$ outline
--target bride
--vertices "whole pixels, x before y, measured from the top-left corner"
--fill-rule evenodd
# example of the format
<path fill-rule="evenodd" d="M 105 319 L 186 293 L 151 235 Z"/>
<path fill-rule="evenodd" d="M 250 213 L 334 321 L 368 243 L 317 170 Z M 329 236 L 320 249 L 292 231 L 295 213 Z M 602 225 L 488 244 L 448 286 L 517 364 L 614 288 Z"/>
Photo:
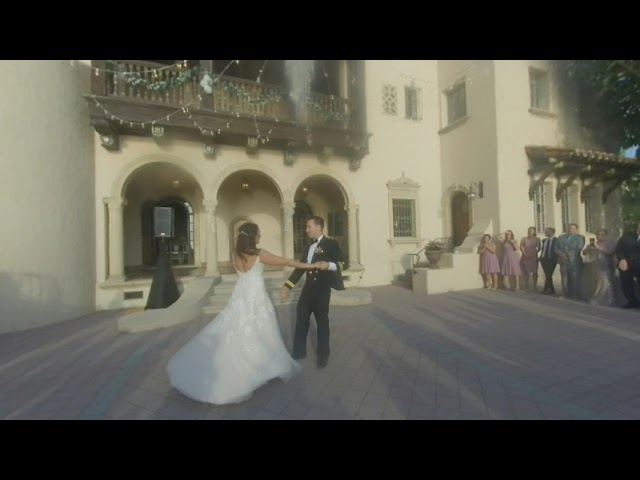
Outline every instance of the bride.
<path fill-rule="evenodd" d="M 245 223 L 240 227 L 233 258 L 234 266 L 238 274 L 238 279 L 228 303 L 215 319 L 201 330 L 170 359 L 167 368 L 171 386 L 194 400 L 215 404 L 238 403 L 248 399 L 256 389 L 276 377 L 286 381 L 302 371 L 302 366 L 292 359 L 282 339 L 273 304 L 266 289 L 263 277 L 264 265 L 285 266 L 308 269 L 313 268 L 325 268 L 324 261 L 311 264 L 288 260 L 257 248 L 261 235 L 258 226 L 253 223 Z"/>

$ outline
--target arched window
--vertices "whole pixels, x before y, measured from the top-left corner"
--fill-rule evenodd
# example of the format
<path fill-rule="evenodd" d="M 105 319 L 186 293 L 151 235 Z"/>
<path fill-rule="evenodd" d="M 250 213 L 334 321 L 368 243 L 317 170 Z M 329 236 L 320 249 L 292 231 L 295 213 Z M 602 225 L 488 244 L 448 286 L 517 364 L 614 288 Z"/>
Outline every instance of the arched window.
<path fill-rule="evenodd" d="M 195 245 L 194 222 L 194 212 L 192 207 L 189 202 L 185 201 L 184 204 L 187 209 L 188 213 L 188 240 L 191 250 L 193 250 Z"/>
<path fill-rule="evenodd" d="M 293 219 L 294 239 L 294 254 L 296 258 L 299 258 L 303 253 L 307 243 L 308 243 L 308 238 L 306 234 L 306 224 L 308 217 L 312 215 L 312 211 L 310 207 L 306 202 L 296 201 Z"/>

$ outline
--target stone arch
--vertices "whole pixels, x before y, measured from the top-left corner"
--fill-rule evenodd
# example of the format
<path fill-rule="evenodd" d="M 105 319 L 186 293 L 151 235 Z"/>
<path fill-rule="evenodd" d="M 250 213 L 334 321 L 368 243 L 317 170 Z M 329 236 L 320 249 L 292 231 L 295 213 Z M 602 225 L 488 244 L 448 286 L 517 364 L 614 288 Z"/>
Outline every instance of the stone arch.
<path fill-rule="evenodd" d="M 291 197 L 284 200 L 293 204 L 295 192 L 299 185 L 306 179 L 313 176 L 324 176 L 332 179 L 343 194 L 345 206 L 355 203 L 355 198 L 350 188 L 348 183 L 342 176 L 324 168 L 313 168 L 301 173 L 301 174 L 296 177 L 287 193 Z"/>
<path fill-rule="evenodd" d="M 211 185 L 210 190 L 213 199 L 217 199 L 219 190 L 222 185 L 229 176 L 235 173 L 249 170 L 261 173 L 270 179 L 273 183 L 280 195 L 281 201 L 284 201 L 284 194 L 282 186 L 282 181 L 276 173 L 271 169 L 261 164 L 257 164 L 254 162 L 242 162 L 230 165 L 219 172 Z"/>
<path fill-rule="evenodd" d="M 205 198 L 207 198 L 207 191 L 198 179 L 206 178 L 199 170 L 183 160 L 181 157 L 167 154 L 148 154 L 142 156 L 135 160 L 128 163 L 120 169 L 113 182 L 111 190 L 111 197 L 123 197 L 129 183 L 137 170 L 147 165 L 155 163 L 168 163 L 182 169 L 191 175 L 200 188 Z M 194 207 L 200 208 L 200 205 L 194 205 Z"/>

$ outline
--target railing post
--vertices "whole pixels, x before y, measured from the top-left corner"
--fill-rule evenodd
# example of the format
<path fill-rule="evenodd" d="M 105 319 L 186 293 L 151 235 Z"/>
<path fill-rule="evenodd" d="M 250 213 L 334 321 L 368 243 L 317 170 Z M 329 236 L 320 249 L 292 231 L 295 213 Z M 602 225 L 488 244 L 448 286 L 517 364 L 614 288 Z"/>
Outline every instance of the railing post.
<path fill-rule="evenodd" d="M 93 95 L 100 96 L 108 96 L 107 83 L 106 60 L 92 60 L 91 85 L 91 90 Z"/>

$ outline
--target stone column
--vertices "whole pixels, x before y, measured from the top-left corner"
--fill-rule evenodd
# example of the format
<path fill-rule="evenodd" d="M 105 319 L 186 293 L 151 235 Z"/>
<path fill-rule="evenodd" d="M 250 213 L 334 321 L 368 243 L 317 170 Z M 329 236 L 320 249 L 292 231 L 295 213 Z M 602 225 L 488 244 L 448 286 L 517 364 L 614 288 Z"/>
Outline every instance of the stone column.
<path fill-rule="evenodd" d="M 203 201 L 203 205 L 205 209 L 207 219 L 206 246 L 206 269 L 205 276 L 219 276 L 218 265 L 218 256 L 217 235 L 215 211 L 217 206 L 217 201 L 204 199 Z"/>
<path fill-rule="evenodd" d="M 295 202 L 288 202 L 281 205 L 283 213 L 283 242 L 284 240 L 283 256 L 288 259 L 294 259 L 294 252 L 293 217 L 295 210 Z"/>
<path fill-rule="evenodd" d="M 120 282 L 125 280 L 124 271 L 124 239 L 123 216 L 123 208 L 127 203 L 126 199 L 119 197 L 106 197 L 102 199 L 108 208 L 108 256 L 109 260 L 107 281 L 112 282 Z"/>
<path fill-rule="evenodd" d="M 348 214 L 348 242 L 349 264 L 353 266 L 360 263 L 357 238 L 358 240 L 357 221 L 357 213 L 359 206 L 355 204 L 350 204 L 345 206 Z"/>

